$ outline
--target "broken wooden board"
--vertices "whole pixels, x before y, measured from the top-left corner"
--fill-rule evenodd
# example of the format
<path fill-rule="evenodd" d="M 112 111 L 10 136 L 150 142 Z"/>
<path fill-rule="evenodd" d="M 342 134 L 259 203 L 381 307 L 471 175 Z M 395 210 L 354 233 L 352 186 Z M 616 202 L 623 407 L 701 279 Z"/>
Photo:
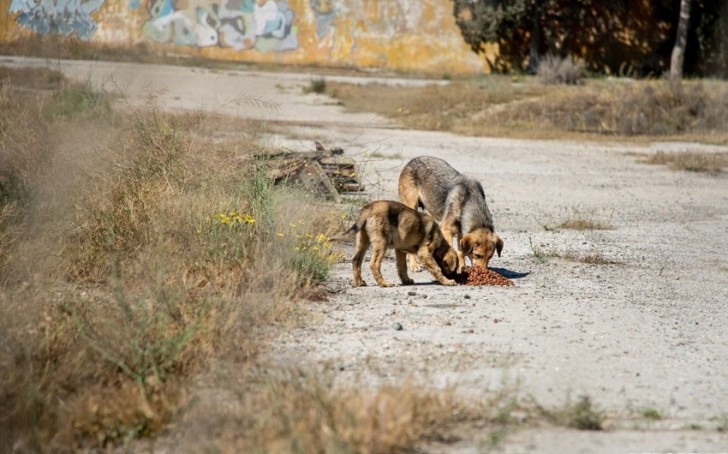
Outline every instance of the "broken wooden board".
<path fill-rule="evenodd" d="M 328 200 L 340 202 L 340 193 L 357 192 L 364 192 L 364 187 L 360 182 L 355 161 L 351 158 L 343 156 L 343 149 L 339 148 L 325 149 L 320 143 L 316 142 L 316 151 L 298 152 L 283 152 L 266 156 L 272 166 L 266 175 L 277 183 L 287 183 L 296 184 L 313 193 Z"/>
<path fill-rule="evenodd" d="M 321 167 L 319 163 L 315 161 L 311 161 L 298 172 L 293 179 L 294 184 L 300 184 L 303 188 L 316 195 L 337 203 L 341 203 L 341 198 L 337 190 L 326 173 Z"/>

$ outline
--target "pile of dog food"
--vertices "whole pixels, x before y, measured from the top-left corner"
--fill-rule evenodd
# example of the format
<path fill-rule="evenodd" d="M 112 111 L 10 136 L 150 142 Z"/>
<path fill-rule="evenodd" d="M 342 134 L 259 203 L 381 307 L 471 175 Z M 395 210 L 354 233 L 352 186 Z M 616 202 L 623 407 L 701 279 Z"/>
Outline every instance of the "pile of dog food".
<path fill-rule="evenodd" d="M 513 281 L 492 270 L 477 266 L 465 267 L 462 273 L 457 275 L 455 280 L 460 284 L 477 286 L 484 285 L 510 286 L 514 285 Z"/>

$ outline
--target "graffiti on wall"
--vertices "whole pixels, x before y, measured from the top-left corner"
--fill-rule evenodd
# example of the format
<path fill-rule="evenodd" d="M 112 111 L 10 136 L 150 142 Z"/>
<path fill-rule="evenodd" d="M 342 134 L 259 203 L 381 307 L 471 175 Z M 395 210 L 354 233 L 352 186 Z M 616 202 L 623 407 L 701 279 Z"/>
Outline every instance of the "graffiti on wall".
<path fill-rule="evenodd" d="M 297 27 L 294 23 L 295 14 L 285 1 L 258 0 L 148 0 L 146 6 L 149 16 L 142 26 L 143 35 L 154 41 L 194 47 L 205 47 L 216 46 L 241 50 L 254 49 L 263 52 L 292 50 L 298 48 Z M 140 7 L 137 0 L 132 0 L 129 7 L 134 8 Z"/>
<path fill-rule="evenodd" d="M 319 40 L 323 38 L 332 28 L 332 24 L 335 16 L 341 8 L 340 7 L 335 0 L 310 0 L 310 7 L 314 14 L 316 33 Z"/>
<path fill-rule="evenodd" d="M 320 41 L 330 32 L 335 32 L 337 20 L 345 16 L 355 21 L 368 31 L 382 34 L 391 38 L 398 34 L 416 31 L 421 24 L 423 6 L 421 0 L 360 0 L 356 2 L 346 2 L 342 0 L 309 0 L 310 7 L 314 15 L 317 36 Z M 352 4 L 350 8 L 346 5 Z"/>
<path fill-rule="evenodd" d="M 74 35 L 81 40 L 89 40 L 97 30 L 97 25 L 91 17 L 92 13 L 98 10 L 103 4 L 105 0 L 12 0 L 9 9 L 10 14 L 17 14 L 16 23 L 22 27 L 29 29 L 38 34 L 55 34 L 69 36 Z"/>

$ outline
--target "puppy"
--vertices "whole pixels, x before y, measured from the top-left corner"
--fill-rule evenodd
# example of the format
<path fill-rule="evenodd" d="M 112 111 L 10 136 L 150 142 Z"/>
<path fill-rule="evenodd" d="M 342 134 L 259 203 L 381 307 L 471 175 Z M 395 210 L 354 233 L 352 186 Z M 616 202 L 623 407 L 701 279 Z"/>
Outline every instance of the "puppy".
<path fill-rule="evenodd" d="M 369 203 L 362 208 L 356 221 L 347 233 L 336 239 L 342 239 L 356 234 L 356 250 L 352 259 L 353 269 L 353 286 L 366 286 L 361 276 L 361 268 L 364 255 L 371 243 L 372 251 L 370 267 L 376 283 L 381 287 L 388 287 L 392 285 L 384 280 L 381 274 L 381 263 L 388 248 L 395 249 L 398 275 L 403 285 L 410 285 L 415 282 L 407 275 L 406 253 L 415 254 L 437 281 L 444 285 L 451 286 L 456 285 L 455 281 L 444 276 L 453 274 L 458 267 L 457 254 L 445 240 L 435 220 L 430 216 L 408 207 L 398 202 L 381 200 Z"/>
<path fill-rule="evenodd" d="M 399 196 L 402 203 L 413 209 L 423 208 L 439 222 L 443 236 L 448 244 L 452 244 L 455 237 L 459 238 L 458 256 L 459 260 L 458 272 L 462 272 L 465 265 L 464 256 L 469 257 L 475 266 L 487 267 L 490 260 L 496 251 L 500 257 L 503 246 L 503 240 L 495 234 L 492 216 L 487 206 L 482 185 L 476 180 L 460 173 L 443 160 L 435 157 L 422 156 L 413 159 L 406 164 L 399 177 Z M 412 255 L 408 257 L 411 270 L 419 270 L 416 260 Z"/>

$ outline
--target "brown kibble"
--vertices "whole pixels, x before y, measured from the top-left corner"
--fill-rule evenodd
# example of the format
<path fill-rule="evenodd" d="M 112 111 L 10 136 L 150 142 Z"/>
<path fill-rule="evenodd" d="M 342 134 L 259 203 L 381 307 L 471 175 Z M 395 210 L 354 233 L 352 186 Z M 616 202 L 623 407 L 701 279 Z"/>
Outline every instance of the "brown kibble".
<path fill-rule="evenodd" d="M 455 279 L 459 284 L 472 285 L 487 285 L 510 286 L 514 285 L 513 281 L 492 270 L 481 267 L 475 266 L 473 267 L 465 267 L 462 273 L 457 275 Z"/>

